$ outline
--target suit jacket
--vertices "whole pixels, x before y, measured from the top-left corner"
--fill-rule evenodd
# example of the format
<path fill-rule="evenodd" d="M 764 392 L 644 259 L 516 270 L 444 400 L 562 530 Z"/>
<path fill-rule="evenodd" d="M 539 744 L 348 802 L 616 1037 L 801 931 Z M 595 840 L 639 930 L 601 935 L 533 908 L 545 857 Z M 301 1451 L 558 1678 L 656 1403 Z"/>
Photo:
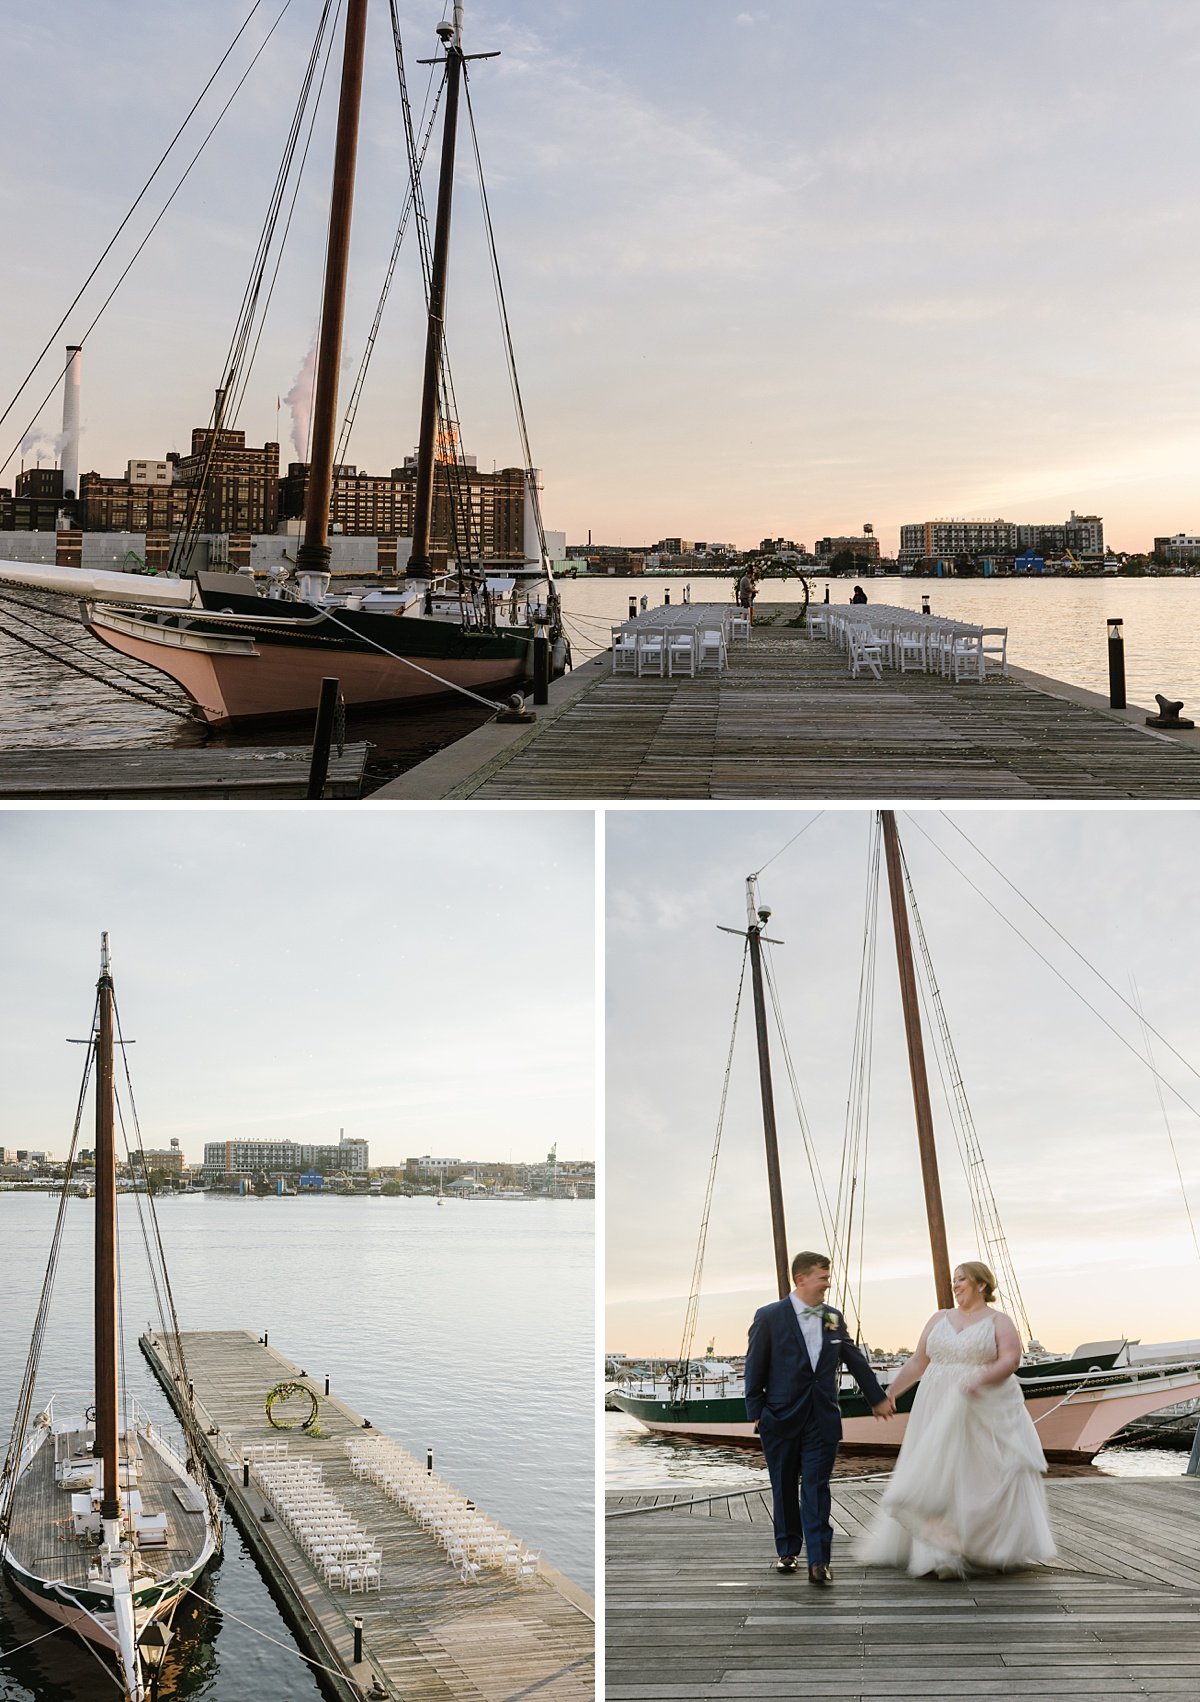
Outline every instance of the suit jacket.
<path fill-rule="evenodd" d="M 745 1398 L 748 1417 L 778 1431 L 796 1432 L 815 1422 L 819 1430 L 839 1438 L 842 1432 L 838 1393 L 840 1366 L 846 1364 L 868 1404 L 874 1406 L 886 1398 L 861 1349 L 848 1336 L 843 1316 L 835 1307 L 823 1306 L 821 1350 L 814 1370 L 791 1296 L 758 1309 L 751 1325 L 745 1367 Z"/>

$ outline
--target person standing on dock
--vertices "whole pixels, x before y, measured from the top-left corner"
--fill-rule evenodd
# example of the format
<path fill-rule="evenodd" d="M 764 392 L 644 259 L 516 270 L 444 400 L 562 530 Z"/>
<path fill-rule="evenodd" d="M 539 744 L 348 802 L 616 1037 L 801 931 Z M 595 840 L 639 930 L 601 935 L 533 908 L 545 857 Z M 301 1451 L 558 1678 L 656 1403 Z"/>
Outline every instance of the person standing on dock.
<path fill-rule="evenodd" d="M 824 1588 L 833 1584 L 830 1562 L 832 1538 L 830 1481 L 842 1434 L 839 1395 L 840 1366 L 846 1364 L 877 1420 L 894 1415 L 895 1407 L 877 1381 L 863 1352 L 848 1336 L 842 1313 L 822 1303 L 831 1279 L 830 1261 L 820 1253 L 800 1252 L 792 1262 L 793 1290 L 781 1300 L 758 1309 L 751 1324 L 745 1366 L 745 1408 L 759 1435 L 772 1486 L 777 1571 L 795 1573 L 802 1549 L 807 1555 L 809 1582 Z"/>
<path fill-rule="evenodd" d="M 753 606 L 757 591 L 757 576 L 756 571 L 753 567 L 749 567 L 738 582 L 738 599 L 740 606 L 747 612 L 751 625 L 753 622 Z"/>

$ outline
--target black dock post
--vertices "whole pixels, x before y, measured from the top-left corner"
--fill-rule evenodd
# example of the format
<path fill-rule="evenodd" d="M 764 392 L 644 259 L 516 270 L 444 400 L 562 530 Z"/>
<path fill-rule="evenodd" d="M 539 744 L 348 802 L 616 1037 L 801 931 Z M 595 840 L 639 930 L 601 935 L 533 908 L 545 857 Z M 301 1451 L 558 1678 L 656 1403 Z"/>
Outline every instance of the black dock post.
<path fill-rule="evenodd" d="M 631 595 L 628 602 L 628 617 L 631 621 L 636 618 L 638 611 L 636 597 Z"/>
<path fill-rule="evenodd" d="M 433 1452 L 432 1447 L 427 1447 L 427 1473 L 432 1475 L 433 1471 Z"/>
<path fill-rule="evenodd" d="M 328 1375 L 326 1375 L 324 1381 L 324 1393 L 327 1398 L 330 1393 L 330 1379 Z"/>
<path fill-rule="evenodd" d="M 353 1621 L 354 1642 L 353 1661 L 355 1665 L 361 1664 L 363 1657 L 363 1619 L 361 1615 L 355 1615 Z"/>
<path fill-rule="evenodd" d="M 1109 618 L 1107 622 L 1108 632 L 1108 654 L 1110 697 L 1110 707 L 1117 709 L 1126 708 L 1126 685 L 1123 636 L 1121 630 L 1123 623 L 1122 618 Z"/>
<path fill-rule="evenodd" d="M 543 706 L 548 704 L 548 698 L 550 667 L 550 643 L 544 631 L 538 633 L 533 640 L 533 700 L 535 705 Z"/>
<path fill-rule="evenodd" d="M 323 678 L 315 728 L 307 793 L 307 799 L 322 798 L 327 778 L 331 743 L 339 690 L 339 680 L 335 678 Z"/>

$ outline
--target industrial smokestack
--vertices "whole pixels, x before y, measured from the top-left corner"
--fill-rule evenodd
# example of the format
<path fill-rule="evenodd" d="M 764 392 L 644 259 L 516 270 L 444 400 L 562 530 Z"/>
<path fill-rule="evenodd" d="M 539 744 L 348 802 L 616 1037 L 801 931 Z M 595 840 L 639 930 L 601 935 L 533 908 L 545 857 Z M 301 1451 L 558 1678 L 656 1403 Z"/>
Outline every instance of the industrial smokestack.
<path fill-rule="evenodd" d="M 67 345 L 68 362 L 65 374 L 61 460 L 64 496 L 78 497 L 80 414 L 81 346 Z"/>

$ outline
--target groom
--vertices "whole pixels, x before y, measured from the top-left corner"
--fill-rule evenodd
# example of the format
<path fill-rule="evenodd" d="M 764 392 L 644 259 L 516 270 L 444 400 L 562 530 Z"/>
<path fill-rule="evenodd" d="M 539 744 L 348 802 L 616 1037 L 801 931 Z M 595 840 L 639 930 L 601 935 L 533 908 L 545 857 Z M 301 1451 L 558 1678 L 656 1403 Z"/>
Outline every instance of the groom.
<path fill-rule="evenodd" d="M 842 1314 L 822 1303 L 830 1282 L 830 1262 L 822 1253 L 801 1252 L 792 1263 L 793 1289 L 784 1299 L 760 1308 L 751 1323 L 745 1366 L 746 1409 L 759 1434 L 772 1485 L 778 1572 L 796 1572 L 802 1545 L 807 1554 L 809 1581 L 824 1588 L 832 1585 L 829 1483 L 842 1433 L 838 1390 L 841 1364 L 845 1362 L 877 1420 L 893 1416 L 895 1405 L 880 1387 L 862 1351 L 848 1338 Z"/>

